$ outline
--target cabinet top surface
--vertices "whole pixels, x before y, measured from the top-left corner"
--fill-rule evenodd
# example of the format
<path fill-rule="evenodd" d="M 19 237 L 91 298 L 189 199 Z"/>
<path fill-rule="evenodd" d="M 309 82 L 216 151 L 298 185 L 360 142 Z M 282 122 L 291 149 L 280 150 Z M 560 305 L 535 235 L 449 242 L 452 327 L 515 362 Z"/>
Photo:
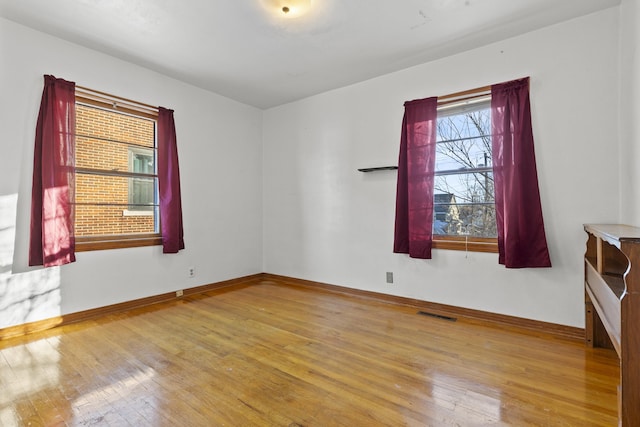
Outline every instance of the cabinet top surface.
<path fill-rule="evenodd" d="M 616 224 L 585 224 L 584 228 L 586 232 L 593 234 L 606 240 L 621 241 L 640 241 L 640 228 L 626 225 Z"/>

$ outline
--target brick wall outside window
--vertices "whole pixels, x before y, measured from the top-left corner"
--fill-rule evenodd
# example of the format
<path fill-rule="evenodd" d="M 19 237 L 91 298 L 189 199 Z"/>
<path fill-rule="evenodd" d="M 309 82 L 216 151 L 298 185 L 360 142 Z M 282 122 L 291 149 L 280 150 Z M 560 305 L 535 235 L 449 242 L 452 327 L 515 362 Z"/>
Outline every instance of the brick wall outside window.
<path fill-rule="evenodd" d="M 150 120 L 78 104 L 76 111 L 76 167 L 114 171 L 129 171 L 129 155 L 130 147 L 127 142 L 153 148 L 155 139 L 155 122 Z M 125 216 L 124 212 L 128 206 L 109 206 L 83 205 L 83 203 L 114 203 L 126 205 L 129 199 L 129 178 L 97 175 L 90 175 L 78 173 L 76 177 L 76 193 L 75 232 L 76 236 L 90 236 L 154 232 L 154 215 Z M 85 135 L 123 142 L 117 143 L 93 138 L 81 137 Z"/>

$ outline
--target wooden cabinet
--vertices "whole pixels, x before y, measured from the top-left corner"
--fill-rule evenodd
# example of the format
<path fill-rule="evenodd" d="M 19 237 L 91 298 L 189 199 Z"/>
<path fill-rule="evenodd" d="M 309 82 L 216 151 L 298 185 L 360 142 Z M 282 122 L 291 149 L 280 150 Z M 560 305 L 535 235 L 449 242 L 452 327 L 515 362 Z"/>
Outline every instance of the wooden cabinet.
<path fill-rule="evenodd" d="M 640 228 L 621 225 L 598 225 L 588 224 L 584 226 L 588 236 L 585 258 L 585 283 L 586 341 L 589 346 L 614 348 L 620 359 L 620 382 L 618 391 L 619 411 L 619 425 L 625 427 L 640 427 Z"/>

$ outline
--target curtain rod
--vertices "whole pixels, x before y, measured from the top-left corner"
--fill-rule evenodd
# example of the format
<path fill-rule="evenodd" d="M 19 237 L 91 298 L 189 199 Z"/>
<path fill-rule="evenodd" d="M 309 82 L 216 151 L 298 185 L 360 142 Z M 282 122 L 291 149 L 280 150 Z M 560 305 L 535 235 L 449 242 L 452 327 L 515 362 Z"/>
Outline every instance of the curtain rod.
<path fill-rule="evenodd" d="M 467 90 L 445 95 L 438 97 L 438 100 L 448 100 L 458 98 L 470 97 L 474 97 L 480 94 L 490 93 L 492 86 L 490 85 L 485 86 Z"/>
<path fill-rule="evenodd" d="M 98 96 L 106 98 L 105 100 L 109 100 L 118 101 L 134 106 L 143 107 L 151 110 L 157 113 L 159 107 L 129 99 L 93 89 L 81 86 L 79 85 L 75 85 L 76 91 L 79 91 L 81 96 L 83 95 L 89 97 L 97 95 Z"/>

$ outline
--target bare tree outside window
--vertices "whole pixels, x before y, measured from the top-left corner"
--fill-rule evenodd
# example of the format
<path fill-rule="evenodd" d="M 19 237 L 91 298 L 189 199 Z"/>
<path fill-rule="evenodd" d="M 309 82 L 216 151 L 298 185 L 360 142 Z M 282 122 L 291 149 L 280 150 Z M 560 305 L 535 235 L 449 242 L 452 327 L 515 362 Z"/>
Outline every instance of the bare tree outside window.
<path fill-rule="evenodd" d="M 437 128 L 436 161 L 434 207 L 434 235 L 485 237 L 493 238 L 497 236 L 496 228 L 494 196 L 494 185 L 491 156 L 491 114 L 489 101 L 471 106 L 466 105 L 450 108 L 439 108 Z"/>

